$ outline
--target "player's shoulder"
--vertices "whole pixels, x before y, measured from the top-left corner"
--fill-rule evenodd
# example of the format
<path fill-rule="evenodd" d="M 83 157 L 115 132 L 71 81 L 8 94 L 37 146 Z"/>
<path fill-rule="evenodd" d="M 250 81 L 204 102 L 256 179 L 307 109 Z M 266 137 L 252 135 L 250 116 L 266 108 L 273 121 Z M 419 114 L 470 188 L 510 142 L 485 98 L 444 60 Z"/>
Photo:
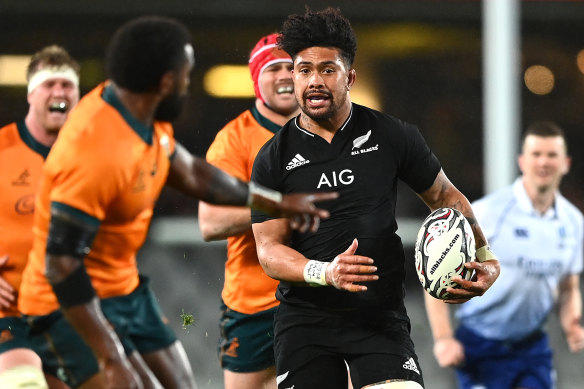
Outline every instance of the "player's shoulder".
<path fill-rule="evenodd" d="M 256 120 L 250 110 L 246 110 L 231 120 L 226 124 L 217 132 L 216 139 L 223 139 L 230 138 L 228 139 L 236 138 L 244 140 L 248 138 L 253 137 L 256 132 L 261 132 L 266 131 Z"/>
<path fill-rule="evenodd" d="M 0 127 L 0 146 L 10 144 L 18 140 L 18 130 L 16 122 L 13 122 Z"/>
<path fill-rule="evenodd" d="M 295 130 L 297 117 L 291 119 L 278 131 L 268 140 L 260 150 L 260 154 L 273 154 L 281 152 L 283 145 L 296 140 L 296 137 L 293 136 Z"/>
<path fill-rule="evenodd" d="M 353 113 L 356 123 L 359 123 L 363 121 L 368 121 L 373 125 L 378 124 L 378 128 L 386 131 L 399 132 L 406 132 L 416 127 L 416 126 L 408 122 L 398 118 L 390 114 L 379 111 L 359 104 L 353 103 Z"/>
<path fill-rule="evenodd" d="M 516 202 L 516 201 L 512 185 L 508 185 L 486 195 L 472 202 L 473 213 L 482 215 L 487 214 L 494 215 L 503 212 L 509 212 L 508 206 Z"/>

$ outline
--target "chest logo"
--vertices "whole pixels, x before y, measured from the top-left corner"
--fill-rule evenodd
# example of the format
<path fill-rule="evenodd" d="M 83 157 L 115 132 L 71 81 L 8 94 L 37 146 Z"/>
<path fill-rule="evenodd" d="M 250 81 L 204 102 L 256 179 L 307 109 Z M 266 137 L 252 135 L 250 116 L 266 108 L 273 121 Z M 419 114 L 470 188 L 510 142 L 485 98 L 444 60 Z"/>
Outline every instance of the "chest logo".
<path fill-rule="evenodd" d="M 369 140 L 371 134 L 371 130 L 370 130 L 364 135 L 360 136 L 353 140 L 353 149 L 358 148 L 359 148 L 365 143 Z"/>
<path fill-rule="evenodd" d="M 29 179 L 31 175 L 27 168 L 18 176 L 18 178 L 13 181 L 12 180 L 12 185 L 15 186 L 29 186 L 30 184 Z"/>
<path fill-rule="evenodd" d="M 286 168 L 287 170 L 291 170 L 295 168 L 309 163 L 311 161 L 306 159 L 299 154 L 296 154 L 292 159 L 287 165 Z"/>
<path fill-rule="evenodd" d="M 353 140 L 353 147 L 351 153 L 352 156 L 367 153 L 372 151 L 376 151 L 379 149 L 379 145 L 377 144 L 364 149 L 360 147 L 365 144 L 369 139 L 371 135 L 372 130 L 370 130 L 364 135 L 360 136 Z"/>
<path fill-rule="evenodd" d="M 529 231 L 525 228 L 516 228 L 514 231 L 514 235 L 518 238 L 529 238 Z"/>
<path fill-rule="evenodd" d="M 353 183 L 355 178 L 352 171 L 349 169 L 345 169 L 337 173 L 336 171 L 332 171 L 328 176 L 327 173 L 322 173 L 318 184 L 316 189 L 319 189 L 324 186 L 330 188 L 336 187 L 340 185 L 349 185 Z"/>
<path fill-rule="evenodd" d="M 33 213 L 34 211 L 35 194 L 29 194 L 19 198 L 15 205 L 15 212 L 21 215 L 28 215 Z"/>

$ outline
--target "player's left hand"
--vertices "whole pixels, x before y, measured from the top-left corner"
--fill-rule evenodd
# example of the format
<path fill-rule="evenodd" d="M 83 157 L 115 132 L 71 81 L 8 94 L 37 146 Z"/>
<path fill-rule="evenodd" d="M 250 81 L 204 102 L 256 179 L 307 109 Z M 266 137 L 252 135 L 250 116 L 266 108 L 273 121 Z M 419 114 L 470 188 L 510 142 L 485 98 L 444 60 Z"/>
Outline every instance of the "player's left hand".
<path fill-rule="evenodd" d="M 375 281 L 379 279 L 378 275 L 372 274 L 378 269 L 373 265 L 374 260 L 369 257 L 359 255 L 355 255 L 358 245 L 357 239 L 354 239 L 349 247 L 342 253 L 335 257 L 333 261 L 326 267 L 326 280 L 327 284 L 331 285 L 338 289 L 345 290 L 352 292 L 364 292 L 368 287 L 359 283 L 363 282 Z"/>
<path fill-rule="evenodd" d="M 453 277 L 452 280 L 453 281 L 460 286 L 457 288 L 448 288 L 447 291 L 451 297 L 450 299 L 444 301 L 444 302 L 454 304 L 460 304 L 465 302 L 476 296 L 482 296 L 493 284 L 500 274 L 500 266 L 499 261 L 495 259 L 491 259 L 483 262 L 474 261 L 465 263 L 465 267 L 471 271 L 474 270 L 475 274 L 471 280 L 465 280 L 459 277 Z"/>
<path fill-rule="evenodd" d="M 570 351 L 574 352 L 578 352 L 584 350 L 584 328 L 579 323 L 573 325 L 566 333 L 566 340 Z"/>

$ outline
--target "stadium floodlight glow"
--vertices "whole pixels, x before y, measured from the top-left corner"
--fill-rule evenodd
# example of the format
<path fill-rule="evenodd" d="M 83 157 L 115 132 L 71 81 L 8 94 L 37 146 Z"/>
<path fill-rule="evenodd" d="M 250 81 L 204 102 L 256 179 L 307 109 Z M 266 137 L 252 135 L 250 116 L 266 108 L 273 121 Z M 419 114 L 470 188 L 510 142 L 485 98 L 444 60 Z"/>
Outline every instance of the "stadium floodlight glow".
<path fill-rule="evenodd" d="M 544 95 L 548 94 L 553 90 L 555 83 L 555 78 L 553 73 L 548 67 L 541 65 L 532 65 L 525 70 L 524 77 L 524 81 L 527 88 L 533 93 L 537 95 Z"/>
<path fill-rule="evenodd" d="M 578 68 L 580 71 L 580 72 L 584 74 L 584 49 L 583 49 L 579 51 L 576 58 Z"/>
<path fill-rule="evenodd" d="M 221 98 L 250 98 L 255 96 L 249 69 L 247 65 L 218 65 L 209 69 L 205 74 L 203 80 L 203 86 L 206 93 L 214 97 Z"/>
<path fill-rule="evenodd" d="M 27 86 L 26 74 L 26 70 L 31 57 L 26 55 L 0 55 L 0 86 Z"/>

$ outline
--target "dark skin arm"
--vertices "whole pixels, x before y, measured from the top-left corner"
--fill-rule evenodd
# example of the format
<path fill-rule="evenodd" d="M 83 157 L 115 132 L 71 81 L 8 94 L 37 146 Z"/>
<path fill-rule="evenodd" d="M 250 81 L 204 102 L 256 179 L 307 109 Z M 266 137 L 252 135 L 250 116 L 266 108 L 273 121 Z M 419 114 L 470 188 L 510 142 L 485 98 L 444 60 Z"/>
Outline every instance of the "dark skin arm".
<path fill-rule="evenodd" d="M 94 297 L 86 303 L 65 308 L 61 307 L 64 316 L 89 346 L 92 350 L 98 361 L 103 382 L 105 388 L 143 388 L 140 380 L 127 359 L 120 341 L 116 334 L 105 318 L 101 310 L 98 297 Z M 82 265 L 82 260 L 69 255 L 56 255 L 46 254 L 46 277 L 52 285 L 62 282 Z M 53 213 L 52 217 L 59 217 L 58 213 Z"/>
<path fill-rule="evenodd" d="M 293 282 L 304 283 L 303 270 L 310 258 L 307 258 L 299 252 L 287 246 L 292 231 L 284 219 L 274 219 L 259 223 L 253 224 L 252 228 L 254 233 L 259 261 L 267 275 L 275 279 Z M 362 282 L 375 281 L 379 279 L 378 275 L 370 274 L 376 271 L 372 258 L 355 254 L 358 244 L 356 238 L 343 253 L 339 253 L 327 268 L 326 273 L 326 283 L 338 289 L 354 292 L 362 292 L 367 290 L 367 286 L 359 284 Z"/>
<path fill-rule="evenodd" d="M 441 207 L 449 207 L 459 210 L 466 218 L 471 226 L 474 236 L 477 249 L 488 244 L 487 240 L 482 231 L 478 223 L 472 210 L 471 205 L 467 198 L 451 183 L 442 170 L 441 170 L 430 188 L 419 194 L 420 197 L 432 211 Z M 496 260 L 489 260 L 481 263 L 477 261 L 466 263 L 465 267 L 475 271 L 475 277 L 471 280 L 464 280 L 458 277 L 451 279 L 462 287 L 458 289 L 449 288 L 447 291 L 454 297 L 451 300 L 443 300 L 448 303 L 462 303 L 474 297 L 483 295 L 496 280 L 500 272 L 499 262 Z"/>
<path fill-rule="evenodd" d="M 192 155 L 183 147 L 177 143 L 167 182 L 168 185 L 194 198 L 202 200 L 208 203 L 218 205 L 249 206 L 273 216 L 290 219 L 290 227 L 305 231 L 317 231 L 321 217 L 325 219 L 329 215 L 326 210 L 318 209 L 313 205 L 317 202 L 338 197 L 336 193 L 293 194 L 283 195 L 281 201 L 276 201 L 259 193 L 252 195 L 248 205 L 249 191 L 249 185 L 213 166 L 203 159 Z"/>

